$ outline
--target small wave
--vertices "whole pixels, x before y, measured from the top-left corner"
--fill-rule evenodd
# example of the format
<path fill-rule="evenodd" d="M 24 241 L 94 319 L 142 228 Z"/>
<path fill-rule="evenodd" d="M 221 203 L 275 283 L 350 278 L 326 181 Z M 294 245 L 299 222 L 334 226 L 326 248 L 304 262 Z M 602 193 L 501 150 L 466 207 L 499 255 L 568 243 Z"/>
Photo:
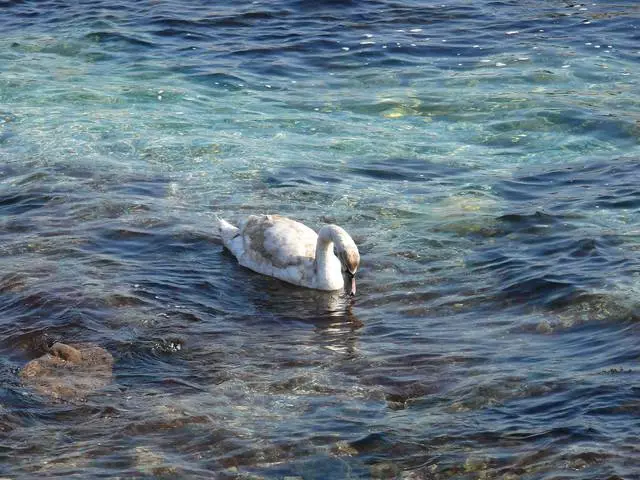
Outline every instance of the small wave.
<path fill-rule="evenodd" d="M 640 193 L 637 186 L 640 181 L 640 163 L 635 158 L 619 158 L 606 162 L 597 162 L 572 165 L 563 168 L 523 174 L 495 185 L 494 190 L 507 200 L 513 203 L 527 201 L 535 202 L 552 211 L 563 211 L 568 215 L 578 211 L 604 207 L 615 208 L 636 208 L 640 199 Z"/>
<path fill-rule="evenodd" d="M 441 182 L 445 179 L 466 174 L 469 170 L 466 168 L 443 163 L 436 163 L 421 159 L 401 158 L 389 158 L 367 162 L 357 161 L 352 163 L 350 171 L 356 174 L 379 180 L 394 181 L 428 182 L 436 180 Z"/>
<path fill-rule="evenodd" d="M 128 35 L 120 32 L 112 31 L 95 31 L 85 35 L 86 40 L 93 43 L 122 47 L 129 47 L 137 49 L 140 47 L 149 48 L 153 48 L 157 46 L 156 44 L 148 40 L 138 37 L 140 36 Z"/>
<path fill-rule="evenodd" d="M 188 76 L 195 81 L 209 86 L 213 88 L 224 88 L 232 90 L 240 90 L 248 83 L 243 78 L 220 72 L 203 72 L 201 68 L 194 68 Z"/>
<path fill-rule="evenodd" d="M 470 259 L 469 266 L 479 274 L 497 276 L 499 280 L 500 295 L 505 301 L 532 305 L 540 303 L 550 308 L 566 307 L 574 303 L 594 289 L 602 288 L 607 282 L 602 270 L 609 270 L 613 276 L 621 266 L 632 270 L 633 262 L 629 263 L 621 249 L 621 241 L 616 238 L 572 238 L 570 232 L 548 232 L 546 228 L 537 224 L 530 226 L 524 221 L 524 228 L 521 224 L 515 232 L 530 238 L 524 238 L 521 246 L 513 250 L 508 247 L 508 243 L 496 248 L 478 252 Z M 509 230 L 505 230 L 505 239 L 509 239 Z"/>

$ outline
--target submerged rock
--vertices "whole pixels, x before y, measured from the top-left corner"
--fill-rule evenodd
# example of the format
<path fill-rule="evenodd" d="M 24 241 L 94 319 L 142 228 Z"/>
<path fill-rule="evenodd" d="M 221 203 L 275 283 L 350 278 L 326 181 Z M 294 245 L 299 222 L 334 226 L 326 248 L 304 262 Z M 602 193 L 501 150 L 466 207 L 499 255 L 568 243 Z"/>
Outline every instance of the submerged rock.
<path fill-rule="evenodd" d="M 30 386 L 40 394 L 45 395 L 57 400 L 81 400 L 94 391 L 104 387 L 110 383 L 112 379 L 113 358 L 109 352 L 102 348 L 92 344 L 66 344 L 56 341 L 44 355 L 27 363 L 19 374 L 24 384 Z"/>
<path fill-rule="evenodd" d="M 167 463 L 165 458 L 161 455 L 146 447 L 139 446 L 135 448 L 135 454 L 136 468 L 143 473 L 157 477 L 169 477 L 174 478 L 178 477 L 180 473 L 178 468 Z"/>

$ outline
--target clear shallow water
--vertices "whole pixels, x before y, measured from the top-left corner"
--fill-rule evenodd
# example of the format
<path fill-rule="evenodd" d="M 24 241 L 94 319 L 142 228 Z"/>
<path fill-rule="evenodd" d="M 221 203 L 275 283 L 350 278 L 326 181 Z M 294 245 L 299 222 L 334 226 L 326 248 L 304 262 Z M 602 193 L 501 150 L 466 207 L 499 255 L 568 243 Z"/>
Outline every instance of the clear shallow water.
<path fill-rule="evenodd" d="M 0 113 L 1 311 L 0 474 L 14 479 L 37 476 L 231 478 L 578 478 L 636 478 L 639 470 L 638 312 L 640 231 L 640 115 L 638 6 L 633 2 L 575 4 L 568 2 L 295 2 L 278 3 L 84 2 L 0 2 Z M 363 260 L 357 299 L 306 291 L 243 270 L 222 250 L 211 224 L 215 213 L 230 218 L 254 212 L 279 212 L 317 227 L 328 220 L 347 227 L 359 245 Z M 115 357 L 113 384 L 82 401 L 55 403 L 21 384 L 18 369 L 39 355 L 43 337 L 102 345 Z"/>

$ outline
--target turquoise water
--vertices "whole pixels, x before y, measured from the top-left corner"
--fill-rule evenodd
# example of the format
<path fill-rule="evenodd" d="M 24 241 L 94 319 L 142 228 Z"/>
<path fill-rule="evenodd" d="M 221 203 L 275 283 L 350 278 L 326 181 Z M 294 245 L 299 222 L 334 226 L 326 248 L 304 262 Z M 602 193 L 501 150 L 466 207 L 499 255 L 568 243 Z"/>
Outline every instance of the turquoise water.
<path fill-rule="evenodd" d="M 635 478 L 638 474 L 638 294 L 640 290 L 640 87 L 640 9 L 635 2 L 378 1 L 369 3 L 301 0 L 282 2 L 0 2 L 0 326 L 1 332 L 0 475 L 15 479 L 41 476 L 227 478 Z M 345 227 L 359 246 L 362 259 L 357 298 L 304 290 L 245 271 L 222 248 L 213 226 L 215 214 L 234 220 L 251 213 L 281 213 L 318 228 L 329 221 Z M 100 344 L 115 357 L 113 383 L 80 400 L 55 401 L 23 384 L 17 372 L 52 340 Z"/>

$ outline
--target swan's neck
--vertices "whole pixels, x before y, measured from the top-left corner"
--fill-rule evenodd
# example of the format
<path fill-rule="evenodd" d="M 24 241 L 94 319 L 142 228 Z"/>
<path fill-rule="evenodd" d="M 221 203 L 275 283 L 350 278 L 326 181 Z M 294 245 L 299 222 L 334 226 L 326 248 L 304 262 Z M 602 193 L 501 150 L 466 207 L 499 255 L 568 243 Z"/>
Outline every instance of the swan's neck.
<path fill-rule="evenodd" d="M 332 225 L 325 225 L 319 232 L 316 246 L 315 263 L 315 270 L 318 285 L 337 289 L 342 287 L 344 283 L 340 261 L 335 255 L 333 249 L 335 243 L 341 242 L 340 232 Z"/>

